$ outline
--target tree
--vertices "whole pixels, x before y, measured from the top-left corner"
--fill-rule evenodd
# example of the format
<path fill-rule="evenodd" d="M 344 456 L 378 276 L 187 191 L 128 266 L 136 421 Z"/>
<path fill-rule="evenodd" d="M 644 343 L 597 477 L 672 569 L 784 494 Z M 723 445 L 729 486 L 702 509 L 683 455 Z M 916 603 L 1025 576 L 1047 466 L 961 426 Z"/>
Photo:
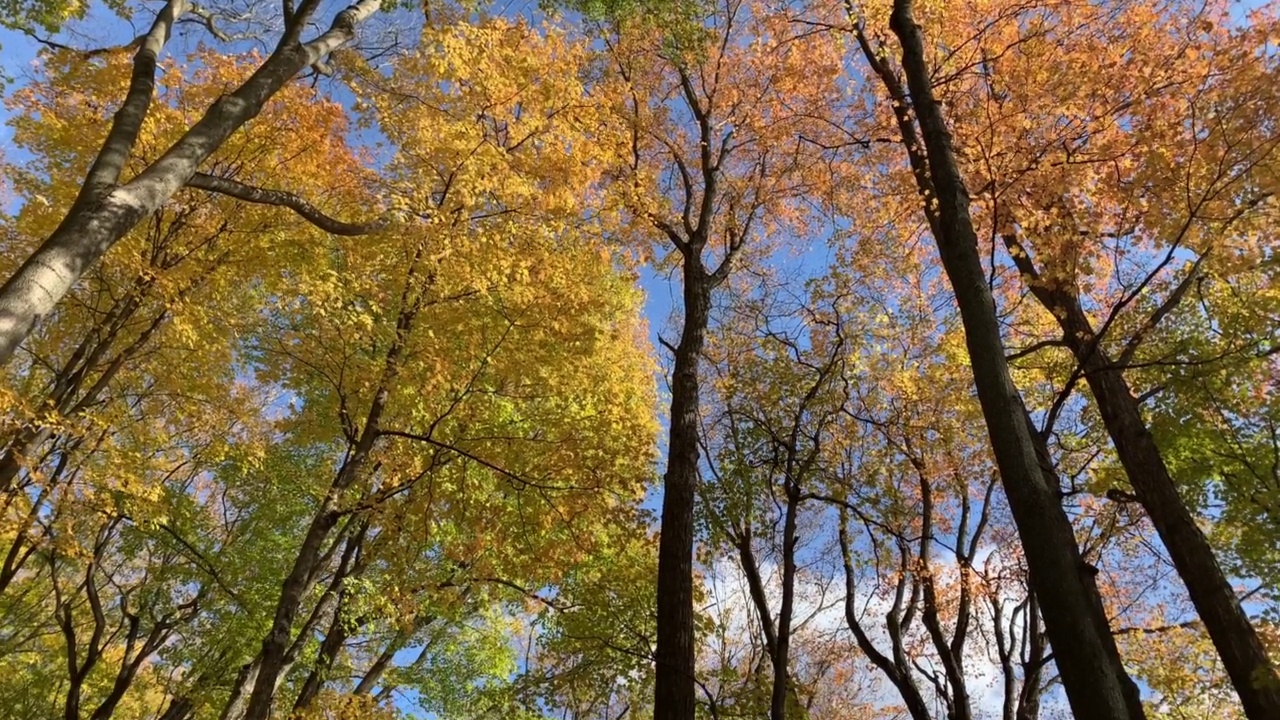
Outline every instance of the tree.
<path fill-rule="evenodd" d="M 910 1 L 896 0 L 889 15 L 889 26 L 902 48 L 901 68 L 905 86 L 883 53 L 871 45 L 865 30 L 857 30 L 858 42 L 867 61 L 891 98 L 896 121 L 940 256 L 960 309 L 975 383 L 1000 474 L 1023 545 L 1032 581 L 1065 688 L 1076 714 L 1102 718 L 1129 718 L 1143 715 L 1136 687 L 1124 672 L 1089 572 L 1081 557 L 1068 520 L 1060 507 L 1042 449 L 1035 445 L 1031 420 L 1010 375 L 994 302 L 979 255 L 967 191 L 956 160 L 951 133 L 934 96 L 922 32 Z"/>
<path fill-rule="evenodd" d="M 651 32 L 622 33 L 609 39 L 617 97 L 625 99 L 617 110 L 631 127 L 631 166 L 618 183 L 634 197 L 626 202 L 629 213 L 656 233 L 682 275 L 682 318 L 678 343 L 663 343 L 672 354 L 670 427 L 664 482 L 658 571 L 655 718 L 692 718 L 695 705 L 695 646 L 693 600 L 694 508 L 700 468 L 698 441 L 701 370 L 713 294 L 747 258 L 751 246 L 762 252 L 767 242 L 804 218 L 806 195 L 820 191 L 830 175 L 824 164 L 821 141 L 830 131 L 822 119 L 839 100 L 834 55 L 821 39 L 812 43 L 788 25 L 785 7 L 769 12 L 732 0 L 716 7 L 702 23 L 708 28 L 698 45 L 673 47 Z M 805 136 L 818 140 L 818 146 L 803 142 Z"/>
<path fill-rule="evenodd" d="M 847 327 L 873 327 L 845 382 L 852 391 L 823 499 L 839 510 L 838 538 L 845 582 L 845 621 L 860 646 L 901 697 L 912 719 L 980 717 L 991 714 L 981 700 L 983 687 L 973 668 L 995 661 L 1004 717 L 1035 718 L 1047 679 L 1043 669 L 1049 660 L 1022 556 L 1008 545 L 1013 535 L 1007 509 L 996 492 L 999 477 L 981 433 L 980 408 L 964 397 L 962 340 L 953 310 L 938 314 L 940 287 L 908 272 L 906 281 L 888 277 L 859 292 L 859 301 L 846 303 Z M 885 286 L 898 305 L 891 309 L 873 300 Z"/>
<path fill-rule="evenodd" d="M 272 53 L 231 93 L 219 96 L 202 113 L 200 119 L 134 175 L 124 180 L 125 169 L 136 151 L 142 128 L 151 108 L 159 58 L 177 22 L 195 7 L 185 0 L 174 0 L 161 7 L 148 31 L 135 41 L 137 46 L 128 90 L 113 117 L 111 127 L 65 217 L 43 242 L 0 287 L 0 364 L 7 364 L 37 322 L 48 315 L 84 273 L 137 224 L 163 206 L 182 188 L 191 185 L 253 202 L 266 200 L 283 205 L 297 203 L 231 182 L 202 182 L 196 175 L 210 156 L 219 149 L 298 73 L 321 62 L 354 39 L 357 27 L 380 7 L 378 1 L 366 0 L 335 14 L 329 29 L 307 41 L 301 37 L 319 8 L 319 0 L 305 0 L 296 7 L 287 2 L 284 9 L 284 29 Z"/>
<path fill-rule="evenodd" d="M 981 190 L 983 232 L 1000 237 L 1013 266 L 1062 333 L 1041 347 L 1066 346 L 1077 362 L 1063 393 L 1082 379 L 1088 387 L 1131 483 L 1186 583 L 1249 712 L 1261 716 L 1275 713 L 1271 663 L 1213 552 L 1181 498 L 1124 374 L 1146 337 L 1177 309 L 1198 276 L 1207 271 L 1213 245 L 1247 247 L 1252 215 L 1270 193 L 1255 175 L 1273 151 L 1275 139 L 1266 133 L 1269 93 L 1262 89 L 1268 69 L 1251 54 L 1265 25 L 1238 34 L 1223 30 L 1227 10 L 1188 8 L 1179 13 L 1141 3 L 1116 3 L 1105 7 L 1011 8 L 994 22 L 985 14 L 957 33 L 973 33 L 972 64 L 955 70 L 959 92 L 947 89 L 965 170 Z M 1187 272 L 1160 291 L 1153 286 L 1182 247 L 1197 253 Z M 1239 264 L 1239 250 L 1221 249 L 1228 263 Z M 1123 342 L 1110 335 L 1127 331 Z"/>
<path fill-rule="evenodd" d="M 1223 660 L 1249 716 L 1266 717 L 1280 712 L 1280 683 L 1265 650 L 1209 544 L 1184 503 L 1124 371 L 1148 334 L 1178 307 L 1215 252 L 1236 256 L 1236 222 L 1247 227 L 1252 211 L 1271 191 L 1253 188 L 1252 172 L 1273 150 L 1276 140 L 1254 130 L 1267 123 L 1266 92 L 1230 86 L 1257 70 L 1239 59 L 1249 51 L 1229 49 L 1234 42 L 1253 43 L 1249 35 L 1236 39 L 1221 31 L 1197 35 L 1196 29 L 1225 19 L 1202 13 L 1194 27 L 1180 31 L 1128 18 L 1117 24 L 1156 34 L 1120 41 L 1125 45 L 1154 51 L 1152 85 L 1127 91 L 1133 96 L 1149 95 L 1154 100 L 1101 121 L 1116 127 L 1131 126 L 1134 150 L 1122 156 L 1131 170 L 1106 176 L 1123 195 L 1113 201 L 1100 181 L 1087 196 L 1092 211 L 1082 216 L 1069 198 L 1031 214 L 1005 208 L 1027 201 L 1002 201 L 996 219 L 1013 225 L 1001 231 L 1002 240 L 1035 299 L 1053 316 L 1086 384 L 1136 495 L 1166 546 Z M 1157 257 L 1144 278 L 1123 282 L 1132 288 L 1110 303 L 1098 293 L 1084 301 L 1078 288 L 1098 283 L 1088 277 L 1096 249 L 1081 246 L 1114 230 L 1095 233 L 1091 228 L 1121 228 L 1127 251 L 1134 258 L 1150 253 Z M 1191 247 L 1197 256 L 1186 272 L 1161 294 L 1151 285 L 1180 247 Z M 1033 174 L 1014 186 L 998 181 L 992 187 L 995 196 L 1046 198 L 1054 191 Z M 1148 172 L 1166 173 L 1169 154 L 1185 167 L 1174 187 L 1145 184 Z M 1087 140 L 1069 152 L 1093 154 L 1109 143 L 1104 129 L 1085 129 Z M 1210 68 L 1171 66 L 1166 57 L 1179 51 L 1205 58 Z M 1074 242 L 1055 247 L 1052 241 L 1073 223 L 1083 223 Z M 1123 316 L 1125 307 L 1142 297 L 1148 317 L 1140 321 Z M 1166 117 L 1191 118 L 1184 135 L 1167 126 Z M 1091 187 L 1090 179 L 1058 176 L 1067 188 Z M 1177 49 L 1162 50 L 1159 36 L 1185 37 Z M 1132 323 L 1137 325 L 1123 341 L 1111 336 Z M 1140 6 L 1124 9 L 1145 19 L 1150 13 Z M 1055 213 L 1063 220 L 1045 223 L 1045 212 Z M 1160 119 L 1145 114 L 1160 105 Z M 1134 56 L 1126 62 L 1128 73 L 1139 60 Z M 1199 116 L 1213 118 L 1201 126 Z M 1096 324 L 1089 314 L 1105 318 Z M 1139 207 L 1161 208 L 1144 213 Z M 1086 305 L 1100 309 L 1087 314 Z"/>
<path fill-rule="evenodd" d="M 352 40 L 271 88 L 262 84 L 315 30 L 280 21 L 295 40 L 252 52 L 236 27 L 269 27 L 273 6 L 167 5 L 161 28 L 130 46 L 76 51 L 79 6 L 19 3 L 11 19 L 45 47 L 29 74 L 5 89 L 13 145 L 4 149 L 0 273 L 15 274 L 78 217 L 112 238 L 118 197 L 182 181 L 109 244 L 0 368 L 0 705 L 13 718 L 196 720 L 446 717 L 476 720 L 679 718 L 1036 720 L 1069 712 L 1108 719 L 1265 716 L 1279 579 L 1276 242 L 1275 13 L 1142 0 L 720 4 L 589 0 L 515 10 L 460 3 L 392 11 L 382 49 Z M 262 106 L 210 148 L 211 117 L 232 118 L 253 86 Z M 164 57 L 142 51 L 182 46 L 182 27 L 218 41 Z M 668 326 L 656 326 L 663 274 L 678 294 Z M 668 377 L 670 424 L 658 417 L 658 375 Z M 72 167 L 116 177 L 92 192 Z"/>
<path fill-rule="evenodd" d="M 95 268 L 57 324 L 31 339 L 32 370 L 11 380 L 3 461 L 6 555 L 3 577 L 8 654 L 20 665 L 45 654 L 64 654 L 76 674 L 48 688 L 66 687 L 57 714 L 85 712 L 101 718 L 132 704 L 140 686 L 153 693 L 159 684 L 146 671 L 166 644 L 185 634 L 220 601 L 216 571 L 190 542 L 192 498 L 225 456 L 263 440 L 267 426 L 244 411 L 260 403 L 236 381 L 232 361 L 237 333 L 251 331 L 257 293 L 246 292 L 235 272 L 268 263 L 282 237 L 315 242 L 308 230 L 286 234 L 276 214 L 193 194 L 153 217 L 149 227 L 122 240 L 122 252 Z M 48 57 L 47 77 L 24 88 L 18 97 L 23 113 L 14 120 L 16 139 L 33 157 L 13 174 L 26 201 L 8 232 L 15 251 L 34 242 L 58 219 L 49 201 L 74 195 L 75 189 L 59 171 L 94 149 L 99 119 L 86 112 L 127 82 L 128 64 L 118 55 L 81 56 L 58 52 Z M 344 122 L 334 106 L 316 102 L 307 89 L 289 87 L 256 121 L 263 127 L 292 125 L 298 144 L 265 143 L 240 136 L 213 159 L 230 177 L 274 182 L 281 161 L 307 147 L 324 167 L 293 163 L 295 181 L 345 166 L 357 192 L 363 173 L 339 137 Z M 175 135 L 187 103 L 199 103 L 245 71 L 244 64 L 205 54 L 191 59 L 200 66 L 190 87 L 168 86 L 140 134 L 139 145 L 150 150 Z M 54 617 L 65 648 L 44 648 L 28 642 Z M 24 690 L 33 717 L 50 716 L 44 689 Z M 103 673 L 117 670 L 115 682 L 102 686 Z M 268 269 L 261 291 L 274 291 Z M 206 526 L 213 544 L 221 533 Z"/>
<path fill-rule="evenodd" d="M 396 151 L 376 189 L 342 141 L 341 114 L 294 84 L 259 119 L 299 130 L 299 147 L 230 143 L 213 162 L 224 182 L 269 179 L 289 156 L 322 157 L 353 181 L 337 206 L 366 204 L 368 189 L 397 198 L 406 219 L 350 245 L 277 207 L 225 205 L 248 216 L 207 210 L 201 202 L 121 241 L 138 252 L 112 258 L 94 271 L 95 284 L 78 291 L 62 322 L 42 327 L 28 347 L 50 366 L 49 378 L 31 372 L 23 401 L 33 416 L 11 429 L 22 445 L 9 512 L 40 532 L 5 536 L 29 563 L 12 574 L 2 622 L 16 697 L 43 676 L 52 682 L 23 702 L 30 718 L 62 714 L 258 717 L 277 711 L 391 714 L 395 689 L 412 687 L 428 710 L 463 708 L 505 716 L 530 711 L 542 689 L 512 682 L 515 660 L 506 639 L 527 601 L 572 578 L 571 568 L 630 549 L 615 534 L 636 527 L 635 504 L 649 473 L 654 427 L 649 363 L 642 352 L 633 278 L 616 266 L 599 226 L 579 218 L 580 199 L 599 192 L 600 158 L 576 152 L 601 125 L 582 85 L 585 45 L 553 30 L 494 20 L 485 24 L 447 23 L 428 31 L 421 51 L 401 58 L 390 77 L 374 71 L 351 78 Z M 47 87 L 32 87 L 33 109 L 23 130 L 37 154 L 21 184 L 34 196 L 68 186 L 46 175 L 93 123 L 68 111 L 95 93 L 110 93 L 113 65 L 99 57 L 96 77 L 72 59 Z M 189 86 L 176 83 L 151 114 L 139 148 L 163 147 L 166 135 L 180 132 L 186 103 L 196 107 L 245 68 L 220 66 L 213 56 Z M 85 367 L 78 385 L 102 385 L 92 401 L 141 416 L 41 411 L 66 366 Z M 114 302 L 136 298 L 139 309 L 115 336 L 100 331 Z M 184 324 L 230 309 L 237 323 L 205 337 Z M 50 211 L 36 199 L 17 226 L 33 242 Z M 186 287 L 187 273 L 226 282 L 198 285 L 195 308 L 170 300 Z M 91 363 L 68 363 L 78 347 L 108 346 Z M 62 636 L 66 663 L 47 651 L 49 631 Z M 216 243 L 232 232 L 242 237 L 230 256 Z M 204 372 L 219 381 L 185 383 Z"/>
<path fill-rule="evenodd" d="M 803 304 L 795 308 L 773 283 L 764 279 L 754 297 L 734 299 L 720 324 L 710 356 L 715 394 L 702 435 L 711 482 L 699 494 L 713 546 L 724 544 L 739 564 L 772 673 L 768 683 L 768 715 L 773 720 L 807 716 L 802 695 L 812 695 L 822 677 L 798 677 L 793 661 L 793 636 L 823 605 L 801 611 L 800 582 L 803 545 L 800 535 L 818 535 L 819 527 L 802 526 L 802 503 L 811 497 L 841 406 L 841 365 L 846 348 L 841 334 L 828 329 L 829 317 Z M 765 561 L 777 566 L 777 598 L 763 566 Z"/>

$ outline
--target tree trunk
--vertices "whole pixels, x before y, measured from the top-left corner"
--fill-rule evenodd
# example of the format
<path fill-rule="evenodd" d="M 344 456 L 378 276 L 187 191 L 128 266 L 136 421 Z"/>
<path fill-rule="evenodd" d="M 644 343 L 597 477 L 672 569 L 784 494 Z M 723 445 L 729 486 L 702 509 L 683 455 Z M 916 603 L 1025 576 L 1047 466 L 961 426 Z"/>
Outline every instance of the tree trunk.
<path fill-rule="evenodd" d="M 293 712 L 297 714 L 308 707 L 319 695 L 338 656 L 348 638 L 347 626 L 343 621 L 343 604 L 340 599 L 334 610 L 330 625 L 318 650 L 316 658 L 293 706 Z"/>
<path fill-rule="evenodd" d="M 1159 449 L 1142 416 L 1140 406 L 1123 375 L 1123 369 L 1114 364 L 1094 338 L 1090 323 L 1075 297 L 1066 298 L 1060 323 L 1065 341 L 1081 367 L 1107 431 L 1139 501 L 1153 523 L 1224 665 L 1248 718 L 1252 720 L 1280 719 L 1280 681 L 1263 645 L 1217 561 L 1215 554 L 1180 496 Z"/>
<path fill-rule="evenodd" d="M 190 716 L 194 709 L 194 705 L 188 698 L 182 697 L 174 697 L 163 714 L 157 720 L 185 720 Z"/>
<path fill-rule="evenodd" d="M 712 278 L 701 264 L 701 246 L 684 250 L 683 273 L 684 324 L 674 360 L 667 471 L 665 475 L 658 563 L 655 698 L 654 720 L 693 720 L 695 712 L 695 674 L 693 596 L 694 503 L 699 472 L 698 463 L 699 365 L 709 319 Z"/>
<path fill-rule="evenodd" d="M 402 354 L 422 301 L 414 296 L 418 266 L 425 247 L 420 245 L 409 267 L 401 294 L 394 341 L 387 351 L 371 405 L 358 438 L 334 478 L 324 500 L 314 516 L 291 570 L 282 586 L 271 628 L 263 642 L 259 657 L 260 665 L 244 715 L 244 720 L 265 720 L 270 714 L 276 692 L 287 668 L 293 661 L 288 657 L 293 633 L 293 624 L 322 564 L 324 542 L 341 517 L 337 509 L 339 500 L 364 472 L 382 431 L 381 420 L 391 396 L 391 390 L 399 373 Z M 347 542 L 338 575 L 339 580 L 350 566 L 352 554 L 358 551 L 367 525 Z"/>
<path fill-rule="evenodd" d="M 109 694 L 92 713 L 91 720 L 109 720 L 114 714 L 119 704 L 131 686 L 139 670 L 155 651 L 161 647 L 171 634 L 169 628 L 162 624 L 157 624 L 144 640 L 141 648 L 132 657 L 128 656 L 137 637 L 137 629 L 141 621 L 137 616 L 130 618 L 130 641 L 126 644 L 125 657 Z"/>
<path fill-rule="evenodd" d="M 292 639 L 293 624 L 310 584 L 309 580 L 321 555 L 323 542 L 338 520 L 338 515 L 330 509 L 332 502 L 326 502 L 311 524 L 292 569 L 282 587 L 271 629 L 263 642 L 258 670 L 244 715 L 245 720 L 265 720 L 270 713 L 278 679 L 285 663 L 285 655 Z"/>
<path fill-rule="evenodd" d="M 911 720 L 932 720 L 928 706 L 906 662 L 900 634 L 891 628 L 889 633 L 893 648 L 894 660 L 878 650 L 858 619 L 856 604 L 856 592 L 850 542 L 848 534 L 848 509 L 841 507 L 839 516 L 838 539 L 842 557 L 845 587 L 843 607 L 846 624 L 854 635 L 859 648 L 876 667 L 880 669 L 895 687 L 904 703 Z"/>
<path fill-rule="evenodd" d="M 255 685 L 261 663 L 260 655 L 251 662 L 241 667 L 223 710 L 218 720 L 239 720 L 243 717 L 245 705 L 248 699 L 248 694 Z"/>
<path fill-rule="evenodd" d="M 1039 606 L 1034 593 L 1030 593 L 1028 600 L 1026 631 L 1028 637 L 1026 658 L 1023 664 L 1023 682 L 1017 703 L 1016 720 L 1037 720 L 1039 716 L 1043 669 L 1046 661 L 1043 635 L 1040 630 L 1040 621 Z"/>
<path fill-rule="evenodd" d="M 794 613 L 790 606 L 780 612 L 778 627 L 774 623 L 764 584 L 752 546 L 752 534 L 749 526 L 733 539 L 738 552 L 740 565 L 747 581 L 749 595 L 758 615 L 766 649 L 774 670 L 773 683 L 771 693 L 771 718 L 785 718 L 786 701 L 788 697 L 799 706 L 800 702 L 796 687 L 789 674 L 789 651 L 779 652 L 780 627 L 785 624 L 790 635 L 790 619 Z M 793 555 L 789 572 L 784 561 L 784 598 L 787 593 L 786 587 L 794 585 L 795 568 Z M 789 536 L 795 538 L 794 519 Z M 785 537 L 787 533 L 784 528 L 784 553 L 788 545 Z M 782 688 L 782 702 L 778 700 L 779 688 Z M 798 495 L 794 502 L 798 507 L 799 499 Z M 791 545 L 794 554 L 794 541 Z"/>
<path fill-rule="evenodd" d="M 797 569 L 795 557 L 798 504 L 800 500 L 798 489 L 792 480 L 788 480 L 786 489 L 787 503 L 785 510 L 783 528 L 783 562 L 782 595 L 778 620 L 776 645 L 772 659 L 774 673 L 771 700 L 770 720 L 786 720 L 786 706 L 790 688 L 789 663 L 789 649 L 794 609 L 794 588 Z"/>
<path fill-rule="evenodd" d="M 932 553 L 933 538 L 935 533 L 933 511 L 933 489 L 923 461 L 913 454 L 908 457 L 917 474 L 921 496 L 921 518 L 922 526 L 918 557 L 920 580 L 922 592 L 922 621 L 943 666 L 950 694 L 942 697 L 946 705 L 948 720 L 972 720 L 971 704 L 963 664 L 962 646 L 954 651 L 945 637 L 939 613 L 939 606 L 933 574 Z M 968 622 L 962 611 L 956 617 L 957 632 Z M 957 548 L 963 541 L 963 537 L 956 537 Z M 961 521 L 962 530 L 967 521 L 967 515 Z M 963 572 L 965 568 L 957 562 L 957 569 Z"/>
<path fill-rule="evenodd" d="M 1085 585 L 1086 568 L 1069 521 L 1060 505 L 1056 490 L 1046 484 L 1026 421 L 1026 410 L 1009 374 L 995 304 L 982 267 L 969 209 L 969 199 L 954 157 L 950 134 L 933 96 L 921 32 L 912 15 L 911 0 L 896 0 L 889 25 L 902 44 L 902 64 L 923 139 L 931 182 L 937 195 L 939 226 L 935 236 L 942 262 L 959 305 L 978 396 L 1002 481 L 1024 549 L 1060 673 L 1072 709 L 1077 717 L 1101 720 L 1131 720 L 1142 716 L 1142 708 L 1120 679 L 1114 639 L 1096 626 L 1092 599 Z"/>
<path fill-rule="evenodd" d="M 1131 341 L 1119 364 L 1105 352 L 1074 287 L 1044 282 L 1037 264 L 1013 232 L 1001 235 L 1019 271 L 1029 278 L 1032 295 L 1054 316 L 1092 394 L 1105 427 L 1139 501 L 1153 523 L 1200 616 L 1249 718 L 1280 718 L 1280 681 L 1259 637 L 1240 604 L 1213 551 L 1181 497 L 1123 373 L 1128 354 L 1138 341 Z M 1183 296 L 1180 287 L 1161 305 L 1160 315 L 1175 308 Z"/>

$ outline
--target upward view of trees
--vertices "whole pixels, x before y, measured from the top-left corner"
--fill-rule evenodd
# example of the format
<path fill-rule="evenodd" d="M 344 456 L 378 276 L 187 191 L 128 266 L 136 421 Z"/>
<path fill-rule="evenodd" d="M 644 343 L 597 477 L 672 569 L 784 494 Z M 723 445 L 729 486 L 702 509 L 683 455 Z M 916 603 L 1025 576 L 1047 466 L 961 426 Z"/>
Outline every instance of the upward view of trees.
<path fill-rule="evenodd" d="M 552 3 L 105 2 L 0 0 L 4 131 L 0 151 L 0 718 L 90 720 L 353 720 L 357 718 L 759 720 L 1274 720 L 1280 717 L 1280 4 L 1221 0 L 581 0 Z"/>

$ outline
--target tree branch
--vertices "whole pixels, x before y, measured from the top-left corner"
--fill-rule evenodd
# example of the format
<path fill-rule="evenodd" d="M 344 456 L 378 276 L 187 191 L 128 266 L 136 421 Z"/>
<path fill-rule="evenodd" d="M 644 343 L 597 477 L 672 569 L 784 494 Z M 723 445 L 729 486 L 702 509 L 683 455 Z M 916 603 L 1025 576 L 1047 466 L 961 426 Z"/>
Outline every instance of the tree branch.
<path fill-rule="evenodd" d="M 342 236 L 357 236 L 376 231 L 387 224 L 386 217 L 362 223 L 349 223 L 332 218 L 298 195 L 286 191 L 254 187 L 237 181 L 204 173 L 196 172 L 186 184 L 190 187 L 224 195 L 246 202 L 288 208 L 317 227 L 332 234 Z"/>
<path fill-rule="evenodd" d="M 1117 359 L 1116 364 L 1123 366 L 1129 363 L 1148 333 L 1154 329 L 1162 320 L 1178 306 L 1194 282 L 1201 276 L 1200 271 L 1202 265 L 1210 253 L 1211 248 L 1199 256 L 1183 278 L 1161 305 L 1155 309 L 1126 343 Z"/>
<path fill-rule="evenodd" d="M 1027 347 L 1012 353 L 1006 356 L 1006 361 L 1011 362 L 1033 354 L 1041 350 L 1051 347 L 1066 347 L 1066 343 L 1059 339 L 1052 339 L 1039 341 Z"/>
<path fill-rule="evenodd" d="M 134 58 L 130 84 L 123 103 L 114 116 L 109 133 L 89 171 L 78 202 L 95 196 L 103 190 L 115 184 L 137 141 L 143 121 L 147 115 L 155 88 L 155 74 L 159 55 L 171 35 L 173 26 L 190 7 L 186 0 L 169 0 L 157 14 L 149 32 L 137 40 L 138 48 Z"/>

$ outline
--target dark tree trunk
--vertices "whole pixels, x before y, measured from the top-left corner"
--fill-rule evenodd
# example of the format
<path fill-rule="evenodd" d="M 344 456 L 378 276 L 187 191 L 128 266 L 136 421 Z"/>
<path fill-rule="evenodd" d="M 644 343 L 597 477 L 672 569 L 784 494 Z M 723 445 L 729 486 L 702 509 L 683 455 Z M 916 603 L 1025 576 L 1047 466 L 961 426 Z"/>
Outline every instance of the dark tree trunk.
<path fill-rule="evenodd" d="M 1023 664 L 1023 681 L 1017 704 L 1015 720 L 1039 720 L 1040 700 L 1043 690 L 1042 680 L 1046 651 L 1043 634 L 1040 629 L 1039 605 L 1033 592 L 1028 599 L 1026 632 L 1028 637 L 1026 658 Z"/>
<path fill-rule="evenodd" d="M 850 544 L 847 526 L 847 509 L 841 508 L 839 521 L 838 536 L 842 557 L 845 585 L 844 612 L 846 624 L 854 635 L 859 648 L 876 667 L 881 670 L 894 686 L 902 699 L 912 720 L 933 720 L 928 706 L 907 663 L 901 635 L 897 628 L 891 611 L 889 617 L 890 623 L 889 632 L 894 656 L 892 660 L 879 650 L 861 625 L 857 615 L 855 586 Z"/>
<path fill-rule="evenodd" d="M 188 698 L 182 697 L 174 697 L 163 714 L 157 720 L 186 720 L 192 713 L 194 709 L 194 705 Z"/>
<path fill-rule="evenodd" d="M 913 18 L 911 0 L 896 0 L 889 24 L 901 42 L 903 66 L 913 108 L 923 137 L 928 176 L 938 201 L 936 243 L 960 310 L 977 391 L 1008 502 L 1021 538 L 1058 667 L 1072 709 L 1077 717 L 1101 720 L 1131 720 L 1142 716 L 1141 705 L 1124 684 L 1113 637 L 1097 626 L 1093 599 L 1086 585 L 1087 570 L 1069 521 L 1060 505 L 1056 489 L 1046 484 L 1026 419 L 1026 410 L 1009 374 L 995 304 L 983 270 L 969 208 L 969 198 L 955 161 L 950 134 L 934 97 L 921 32 Z"/>
<path fill-rule="evenodd" d="M 667 470 L 664 477 L 657 589 L 657 633 L 654 719 L 659 720 L 693 720 L 695 709 L 693 590 L 694 505 L 699 474 L 698 461 L 699 365 L 709 319 L 712 278 L 702 265 L 699 248 L 687 249 L 684 255 L 684 323 L 674 362 Z"/>
<path fill-rule="evenodd" d="M 1059 318 L 1065 341 L 1081 367 L 1104 424 L 1139 501 L 1154 525 L 1224 665 L 1248 718 L 1252 720 L 1280 719 L 1280 681 L 1263 645 L 1217 561 L 1214 552 L 1180 495 L 1122 371 L 1098 344 L 1089 321 L 1075 296 L 1037 286 L 1037 295 L 1050 311 L 1061 310 Z"/>
<path fill-rule="evenodd" d="M 167 623 L 158 622 L 145 639 L 137 653 L 131 656 L 132 647 L 137 638 L 140 618 L 134 616 L 129 619 L 129 637 L 121 667 L 113 684 L 111 692 L 95 710 L 91 716 L 91 720 L 109 720 L 131 686 L 140 668 L 169 637 L 170 629 Z"/>
<path fill-rule="evenodd" d="M 785 510 L 783 528 L 783 562 L 782 595 L 777 628 L 777 640 L 772 659 L 774 674 L 771 699 L 770 720 L 786 720 L 786 706 L 790 688 L 789 665 L 789 647 L 794 609 L 794 587 L 797 568 L 795 559 L 797 514 L 800 498 L 798 488 L 792 480 L 788 480 L 786 489 L 787 503 Z"/>
<path fill-rule="evenodd" d="M 331 622 L 319 649 L 315 660 L 294 704 L 293 710 L 295 714 L 305 709 L 318 697 L 339 654 L 348 639 L 347 627 L 342 618 L 343 604 L 341 599 L 335 608 Z"/>
<path fill-rule="evenodd" d="M 770 711 L 770 720 L 781 720 L 785 718 L 787 698 L 799 705 L 800 701 L 789 671 L 789 649 L 781 649 L 780 637 L 784 631 L 789 637 L 794 601 L 786 598 L 793 596 L 795 575 L 794 550 L 795 541 L 794 514 L 789 512 L 793 516 L 790 524 L 784 519 L 784 553 L 791 552 L 791 562 L 784 561 L 783 582 L 784 600 L 776 626 L 772 614 L 764 584 L 752 546 L 752 533 L 749 526 L 733 539 L 739 555 L 739 562 L 747 582 L 749 595 L 759 617 L 765 648 L 773 668 Z M 795 495 L 794 506 L 789 492 L 789 505 L 797 508 L 800 496 Z M 789 524 L 792 530 L 785 530 Z"/>
<path fill-rule="evenodd" d="M 971 706 L 963 664 L 962 646 L 954 651 L 945 637 L 939 613 L 939 605 L 933 576 L 932 555 L 933 536 L 935 532 L 933 512 L 933 489 L 926 473 L 924 462 L 913 455 L 910 460 L 917 474 L 921 495 L 921 507 L 922 527 L 918 558 L 920 568 L 922 595 L 922 621 L 938 655 L 946 676 L 949 693 L 943 697 L 947 710 L 948 720 L 971 720 Z M 957 617 L 957 628 L 968 621 L 962 612 Z M 964 539 L 957 538 L 957 547 Z"/>
<path fill-rule="evenodd" d="M 264 640 L 257 660 L 258 668 L 243 720 L 265 720 L 270 714 L 280 678 L 291 661 L 288 656 L 293 634 L 293 624 L 322 564 L 323 545 L 342 515 L 337 511 L 339 499 L 364 473 L 383 430 L 381 422 L 391 395 L 391 390 L 399 373 L 403 351 L 422 303 L 421 296 L 416 296 L 418 268 L 425 247 L 420 245 L 409 267 L 401 293 L 394 341 L 388 349 L 373 399 L 358 438 L 350 448 L 350 453 L 335 476 L 324 500 L 314 516 L 291 570 L 282 586 L 270 631 Z M 358 551 L 363 534 L 362 530 L 348 543 L 343 557 L 341 574 L 349 568 L 350 553 Z"/>
<path fill-rule="evenodd" d="M 291 572 L 283 583 L 272 626 L 262 645 L 258 670 L 244 715 L 247 720 L 265 720 L 270 713 L 279 676 L 285 665 L 285 657 L 293 636 L 293 625 L 306 593 L 311 586 L 310 580 L 322 554 L 324 541 L 338 520 L 338 514 L 331 509 L 332 501 L 328 501 L 312 521 Z"/>

